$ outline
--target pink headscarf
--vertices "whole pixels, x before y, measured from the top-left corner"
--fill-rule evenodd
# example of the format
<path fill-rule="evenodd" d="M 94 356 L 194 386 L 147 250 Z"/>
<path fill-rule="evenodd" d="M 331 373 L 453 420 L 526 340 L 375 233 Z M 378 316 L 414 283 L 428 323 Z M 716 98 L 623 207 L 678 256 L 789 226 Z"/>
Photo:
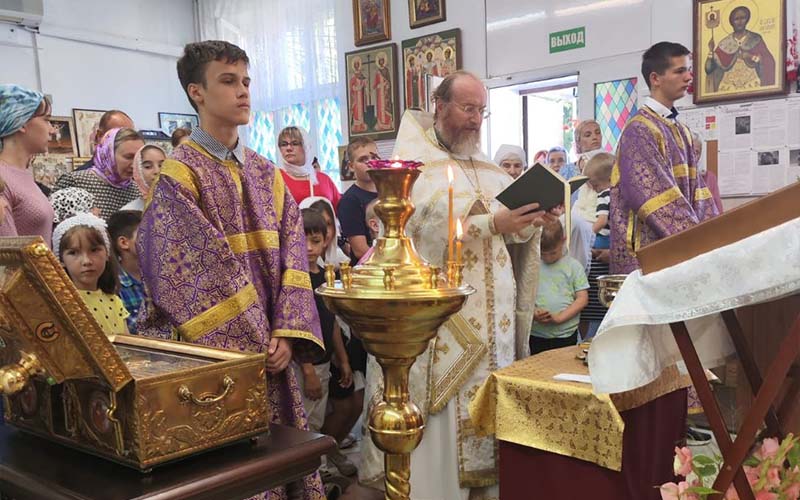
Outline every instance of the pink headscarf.
<path fill-rule="evenodd" d="M 153 144 L 147 144 L 139 149 L 136 153 L 133 160 L 133 179 L 143 197 L 147 196 L 152 186 L 148 186 L 145 181 L 143 176 L 142 159 L 142 154 L 145 149 L 156 149 L 162 152 L 166 158 L 167 155 L 165 151 L 160 147 Z"/>
<path fill-rule="evenodd" d="M 110 184 L 116 188 L 124 189 L 130 185 L 132 179 L 123 179 L 118 173 L 115 156 L 115 138 L 122 128 L 116 128 L 108 131 L 103 138 L 96 150 L 94 159 L 93 172 Z"/>

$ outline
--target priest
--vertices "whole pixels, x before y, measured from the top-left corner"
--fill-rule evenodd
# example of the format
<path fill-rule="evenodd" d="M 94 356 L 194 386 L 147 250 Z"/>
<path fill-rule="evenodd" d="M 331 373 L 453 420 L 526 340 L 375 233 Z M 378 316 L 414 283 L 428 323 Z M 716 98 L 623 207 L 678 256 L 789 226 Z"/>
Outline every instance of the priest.
<path fill-rule="evenodd" d="M 538 204 L 531 204 L 512 211 L 500 205 L 495 198 L 513 179 L 479 151 L 481 124 L 488 115 L 486 89 L 477 77 L 459 70 L 445 78 L 434 94 L 436 113 L 432 115 L 419 111 L 407 111 L 402 120 L 393 155 L 402 159 L 422 161 L 425 165 L 411 195 L 416 211 L 406 228 L 422 257 L 433 265 L 445 267 L 448 253 L 448 169 L 453 173 L 454 215 L 463 222 L 463 243 L 464 281 L 476 289 L 462 310 L 441 327 L 427 352 L 420 356 L 412 368 L 410 387 L 412 400 L 421 408 L 426 420 L 424 439 L 412 456 L 411 489 L 413 498 L 432 500 L 496 499 L 498 464 L 494 438 L 475 436 L 468 412 L 468 406 L 477 389 L 491 372 L 529 354 L 528 345 L 538 273 L 540 225 L 556 217 L 538 210 Z M 382 455 L 366 439 L 360 478 L 368 482 L 380 479 L 383 472 Z M 372 359 L 368 371 L 367 397 L 380 398 L 380 368 Z"/>

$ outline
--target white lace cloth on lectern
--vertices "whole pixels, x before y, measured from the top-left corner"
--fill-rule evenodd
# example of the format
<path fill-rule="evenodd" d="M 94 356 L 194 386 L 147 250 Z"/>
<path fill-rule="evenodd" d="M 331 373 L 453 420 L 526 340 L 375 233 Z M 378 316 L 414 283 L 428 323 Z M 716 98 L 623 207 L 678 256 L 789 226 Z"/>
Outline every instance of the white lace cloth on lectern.
<path fill-rule="evenodd" d="M 589 354 L 589 367 L 594 390 L 599 393 L 616 393 L 634 389 L 654 381 L 664 369 L 677 362 L 684 368 L 680 354 L 669 327 L 670 322 L 685 321 L 701 361 L 706 368 L 717 366 L 735 352 L 719 312 L 775 299 L 800 291 L 800 217 L 735 243 L 698 256 L 675 266 L 643 276 L 639 269 L 627 277 L 592 342 Z"/>

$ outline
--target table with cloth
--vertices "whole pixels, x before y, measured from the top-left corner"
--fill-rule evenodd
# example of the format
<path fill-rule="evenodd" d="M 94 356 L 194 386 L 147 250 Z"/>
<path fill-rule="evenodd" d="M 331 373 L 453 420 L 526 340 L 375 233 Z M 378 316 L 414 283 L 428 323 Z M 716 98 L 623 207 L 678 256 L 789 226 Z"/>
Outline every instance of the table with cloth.
<path fill-rule="evenodd" d="M 478 391 L 470 407 L 475 433 L 496 435 L 499 444 L 500 464 L 500 496 L 502 500 L 598 498 L 641 500 L 661 497 L 654 486 L 673 479 L 673 449 L 685 434 L 687 377 L 680 374 L 674 365 L 649 384 L 635 390 L 613 395 L 595 393 L 589 383 L 555 380 L 553 376 L 563 373 L 588 376 L 588 368 L 576 357 L 581 351 L 580 345 L 545 352 L 517 362 L 492 374 Z"/>

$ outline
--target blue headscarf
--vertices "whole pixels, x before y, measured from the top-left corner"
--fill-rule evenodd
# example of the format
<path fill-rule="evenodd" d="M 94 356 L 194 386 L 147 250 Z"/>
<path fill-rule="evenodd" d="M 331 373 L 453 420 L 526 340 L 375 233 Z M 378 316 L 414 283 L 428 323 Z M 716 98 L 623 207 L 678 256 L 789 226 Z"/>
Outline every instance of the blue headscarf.
<path fill-rule="evenodd" d="M 13 84 L 0 84 L 0 139 L 13 134 L 19 130 L 33 117 L 45 96 L 42 93 Z"/>

